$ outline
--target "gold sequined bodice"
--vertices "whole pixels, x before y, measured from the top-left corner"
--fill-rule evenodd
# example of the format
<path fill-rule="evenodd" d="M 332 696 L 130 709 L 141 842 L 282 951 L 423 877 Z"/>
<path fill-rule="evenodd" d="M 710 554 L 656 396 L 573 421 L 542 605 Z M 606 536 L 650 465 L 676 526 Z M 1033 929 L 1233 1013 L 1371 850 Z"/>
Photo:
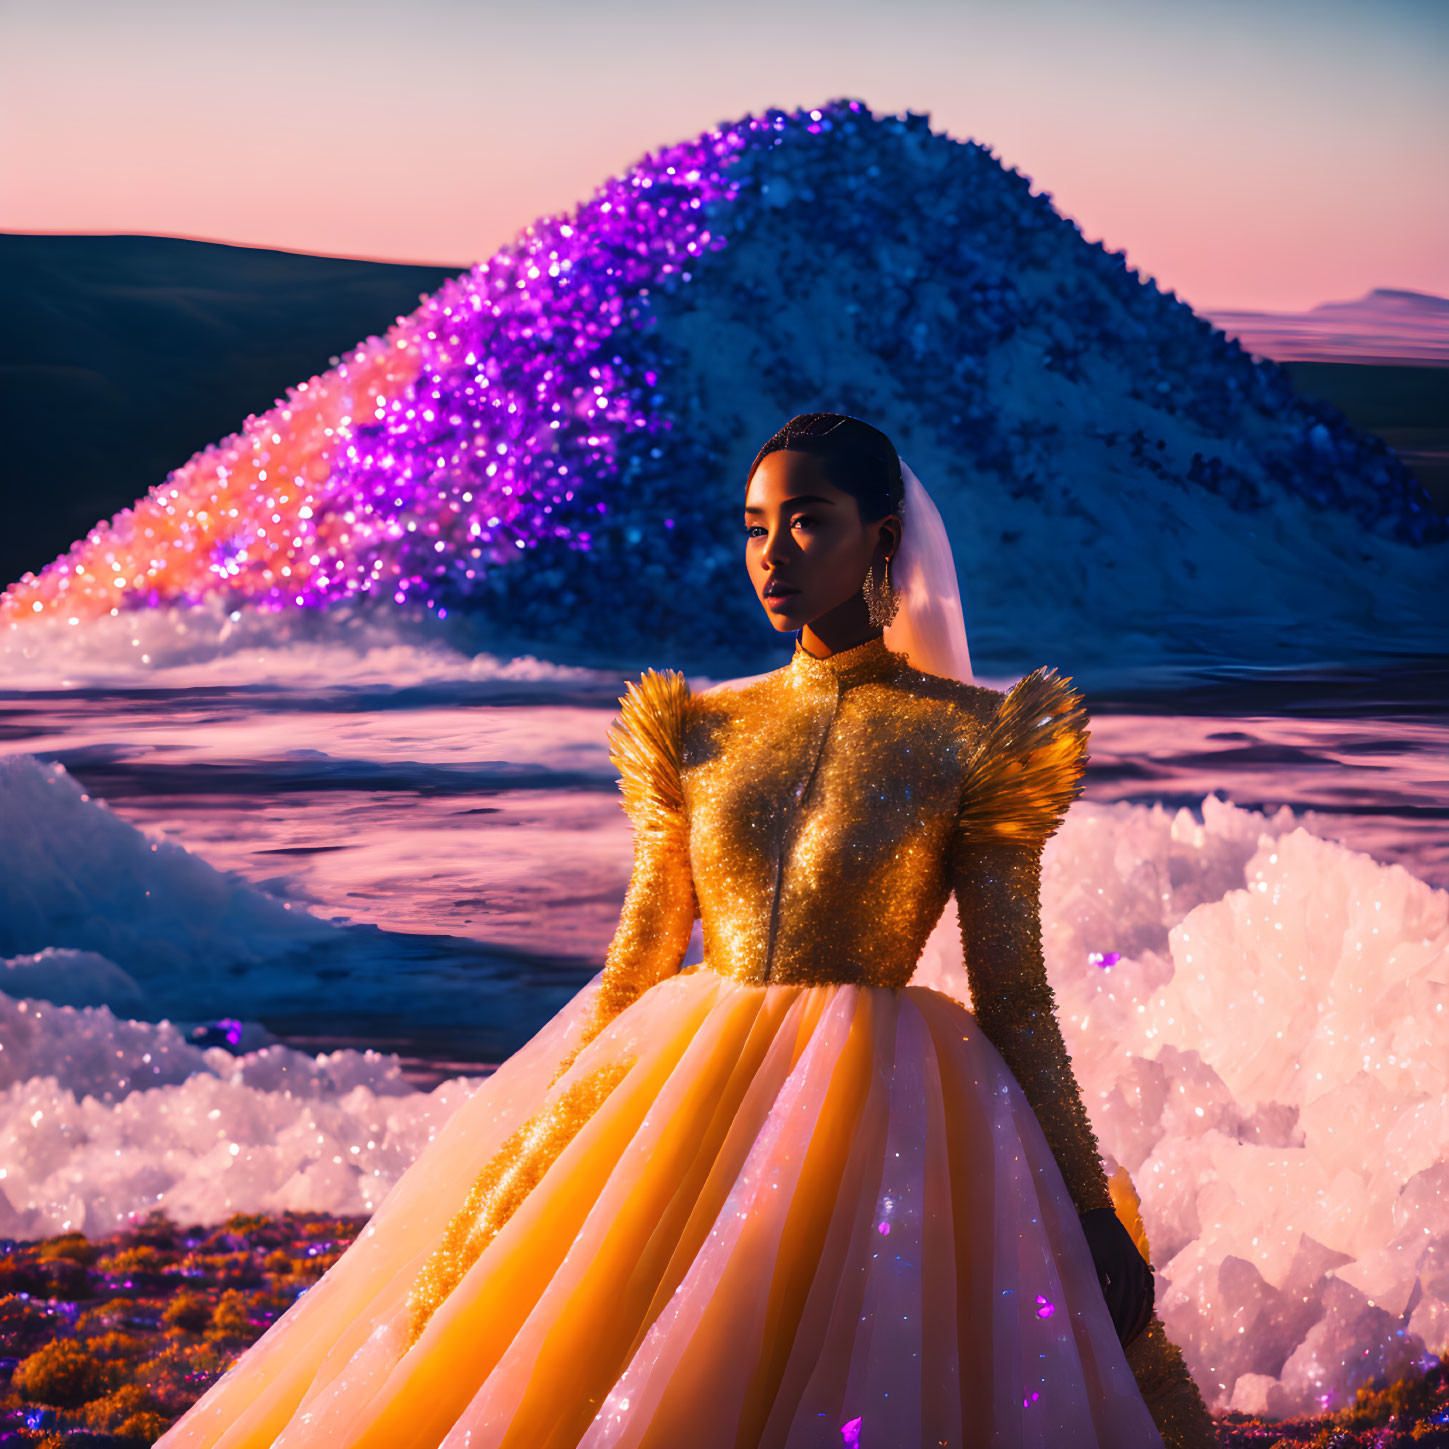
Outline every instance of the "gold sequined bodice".
<path fill-rule="evenodd" d="M 688 858 L 702 921 L 706 965 L 739 981 L 905 987 L 951 890 L 946 860 L 966 774 L 1000 698 L 994 691 L 920 674 L 877 640 L 821 660 L 798 648 L 790 665 L 748 685 L 705 693 L 689 701 L 682 738 L 681 779 L 688 833 Z"/>

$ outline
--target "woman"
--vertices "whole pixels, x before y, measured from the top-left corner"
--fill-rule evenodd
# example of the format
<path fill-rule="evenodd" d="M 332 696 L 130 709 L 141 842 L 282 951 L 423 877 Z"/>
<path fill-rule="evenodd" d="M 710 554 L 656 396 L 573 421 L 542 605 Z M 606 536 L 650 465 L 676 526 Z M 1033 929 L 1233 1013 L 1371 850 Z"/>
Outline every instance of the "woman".
<path fill-rule="evenodd" d="M 179 1446 L 325 1445 L 361 1449 L 618 1446 L 1105 1446 L 1211 1445 L 1211 1420 L 1151 1307 L 1151 1273 L 1117 1215 L 1057 1024 L 1041 958 L 1038 898 L 1041 847 L 1078 791 L 1087 735 L 1079 695 L 1042 669 L 1004 695 L 972 684 L 950 552 L 931 502 L 883 434 L 856 419 L 817 413 L 793 420 L 761 449 L 746 484 L 746 560 L 757 595 L 776 629 L 798 631 L 791 663 L 759 678 L 693 694 L 679 675 L 648 672 L 628 693 L 610 739 L 636 841 L 632 881 L 602 975 L 484 1084 L 402 1178 L 350 1250 L 160 1442 Z M 973 1004 L 909 981 L 950 894 L 955 893 Z M 704 964 L 681 970 L 695 918 L 703 924 Z"/>

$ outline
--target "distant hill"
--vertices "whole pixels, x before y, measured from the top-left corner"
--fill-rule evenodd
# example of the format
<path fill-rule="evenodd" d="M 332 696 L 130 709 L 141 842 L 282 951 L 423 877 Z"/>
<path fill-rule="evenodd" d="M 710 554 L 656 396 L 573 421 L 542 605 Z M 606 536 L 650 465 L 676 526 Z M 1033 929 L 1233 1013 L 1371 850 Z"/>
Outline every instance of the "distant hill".
<path fill-rule="evenodd" d="M 384 331 L 453 273 L 443 269 L 328 258 L 162 237 L 0 235 L 0 426 L 7 441 L 0 490 L 0 585 L 46 564 L 96 523 L 136 500 L 196 451 L 236 428 L 244 416 L 268 410 L 292 382 L 327 368 L 331 359 L 363 337 Z"/>
<path fill-rule="evenodd" d="M 544 651 L 552 658 L 750 666 L 779 650 L 741 574 L 737 509 L 749 457 L 790 413 L 825 408 L 854 412 L 884 425 L 935 496 L 952 535 L 977 665 L 1000 673 L 1048 660 L 1079 670 L 1239 661 L 1266 664 L 1447 651 L 1449 626 L 1436 602 L 1449 556 L 1449 528 L 1397 455 L 1332 405 L 1299 393 L 1285 368 L 1258 358 L 1097 244 L 987 148 L 933 132 L 925 115 L 877 116 L 855 101 L 812 110 L 751 116 L 648 155 L 566 215 L 548 217 L 319 376 L 300 366 L 279 405 L 198 454 L 137 503 L 88 531 L 64 557 L 0 596 L 0 617 L 46 625 L 145 608 L 186 618 L 192 646 L 209 619 L 259 619 L 275 636 L 363 613 L 423 621 L 440 618 L 484 647 Z M 62 409 L 41 432 L 61 453 L 69 416 Z M 138 404 L 157 417 L 169 400 L 145 395 Z"/>
<path fill-rule="evenodd" d="M 1252 353 L 1282 361 L 1359 362 L 1392 362 L 1449 365 L 1449 299 L 1416 291 L 1378 288 L 1355 300 L 1323 302 L 1305 312 L 1293 313 L 1221 309 L 1205 310 L 1203 315 Z"/>

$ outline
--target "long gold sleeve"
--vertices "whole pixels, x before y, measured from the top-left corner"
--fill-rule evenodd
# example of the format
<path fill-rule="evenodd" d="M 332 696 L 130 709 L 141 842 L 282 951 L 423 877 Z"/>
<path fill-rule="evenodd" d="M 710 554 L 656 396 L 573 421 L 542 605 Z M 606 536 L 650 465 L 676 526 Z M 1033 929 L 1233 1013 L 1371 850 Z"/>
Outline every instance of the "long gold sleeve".
<path fill-rule="evenodd" d="M 1041 947 L 1040 874 L 1043 846 L 1079 792 L 1088 734 L 1080 696 L 1052 671 L 1040 669 L 1019 683 L 1002 701 L 967 776 L 949 861 L 975 1017 L 1018 1081 L 1041 1126 L 1078 1212 L 1113 1205 L 1099 1150 L 1061 1034 Z"/>
<path fill-rule="evenodd" d="M 620 919 L 607 954 L 600 990 L 584 1040 L 589 1041 L 613 1018 L 654 984 L 677 971 L 684 957 L 698 909 L 689 862 L 687 818 L 680 777 L 683 731 L 690 690 L 682 674 L 650 670 L 626 690 L 619 717 L 609 731 L 610 757 L 619 774 L 623 806 L 635 828 L 633 869 Z"/>

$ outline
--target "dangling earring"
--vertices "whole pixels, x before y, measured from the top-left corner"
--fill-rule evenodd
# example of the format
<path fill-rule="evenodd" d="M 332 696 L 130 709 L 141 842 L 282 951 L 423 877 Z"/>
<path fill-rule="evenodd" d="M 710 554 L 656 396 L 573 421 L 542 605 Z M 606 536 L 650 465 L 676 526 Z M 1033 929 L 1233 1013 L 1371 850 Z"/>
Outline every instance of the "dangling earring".
<path fill-rule="evenodd" d="M 881 582 L 876 585 L 873 560 L 863 583 L 862 591 L 867 607 L 869 621 L 872 627 L 888 628 L 899 609 L 900 597 L 898 591 L 892 586 L 889 575 L 890 557 L 888 554 L 884 563 Z"/>

